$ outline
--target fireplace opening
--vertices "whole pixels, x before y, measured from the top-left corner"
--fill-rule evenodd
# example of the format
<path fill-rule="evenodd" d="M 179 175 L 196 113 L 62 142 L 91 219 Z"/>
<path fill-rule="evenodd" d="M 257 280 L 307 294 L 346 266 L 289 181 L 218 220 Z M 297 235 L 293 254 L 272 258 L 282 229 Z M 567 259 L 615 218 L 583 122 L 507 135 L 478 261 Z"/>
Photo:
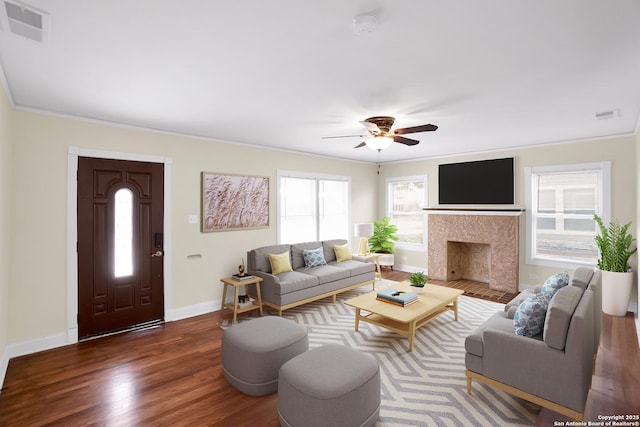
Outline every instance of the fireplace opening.
<path fill-rule="evenodd" d="M 466 279 L 489 284 L 491 275 L 491 246 L 488 244 L 467 242 L 447 241 L 447 281 Z"/>

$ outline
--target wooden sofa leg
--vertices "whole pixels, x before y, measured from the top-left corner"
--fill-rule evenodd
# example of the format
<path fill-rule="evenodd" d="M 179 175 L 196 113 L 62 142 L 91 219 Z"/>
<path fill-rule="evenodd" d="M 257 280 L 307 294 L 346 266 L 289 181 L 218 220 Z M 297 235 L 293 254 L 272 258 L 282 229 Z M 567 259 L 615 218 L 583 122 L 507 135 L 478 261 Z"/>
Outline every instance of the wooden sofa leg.
<path fill-rule="evenodd" d="M 467 394 L 470 395 L 471 395 L 472 383 L 472 379 L 469 377 L 467 377 Z"/>

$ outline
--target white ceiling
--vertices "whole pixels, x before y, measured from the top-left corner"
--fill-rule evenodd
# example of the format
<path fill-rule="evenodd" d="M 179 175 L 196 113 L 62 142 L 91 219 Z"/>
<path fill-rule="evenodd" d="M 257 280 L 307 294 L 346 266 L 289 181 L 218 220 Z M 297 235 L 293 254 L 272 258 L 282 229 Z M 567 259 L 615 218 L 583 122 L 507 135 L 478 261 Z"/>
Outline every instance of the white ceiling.
<path fill-rule="evenodd" d="M 50 14 L 50 35 L 44 45 L 9 33 L 5 25 L 0 33 L 0 59 L 11 99 L 19 107 L 222 140 L 373 162 L 378 161 L 378 154 L 366 148 L 353 149 L 361 138 L 326 139 L 322 136 L 362 134 L 358 121 L 374 115 L 395 115 L 397 128 L 432 123 L 439 126 L 438 131 L 406 135 L 422 142 L 412 148 L 397 143 L 380 153 L 380 162 L 420 158 L 633 133 L 636 129 L 640 108 L 640 0 L 379 0 L 363 1 L 238 0 L 234 1 L 158 0 L 27 0 L 27 4 Z M 380 21 L 375 33 L 360 35 L 353 33 L 352 18 L 362 13 L 374 13 Z M 619 118 L 596 121 L 594 113 L 614 109 L 620 110 Z"/>

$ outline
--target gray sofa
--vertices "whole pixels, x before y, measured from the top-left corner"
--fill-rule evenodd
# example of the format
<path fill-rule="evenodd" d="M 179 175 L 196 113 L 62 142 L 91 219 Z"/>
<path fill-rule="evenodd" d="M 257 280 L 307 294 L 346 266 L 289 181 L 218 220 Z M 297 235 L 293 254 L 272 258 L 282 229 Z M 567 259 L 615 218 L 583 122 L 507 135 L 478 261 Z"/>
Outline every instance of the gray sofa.
<path fill-rule="evenodd" d="M 298 306 L 312 301 L 332 296 L 335 303 L 337 293 L 369 284 L 375 289 L 375 267 L 373 263 L 351 260 L 337 262 L 333 246 L 347 244 L 346 240 L 337 239 L 333 240 L 289 244 L 271 245 L 250 250 L 247 254 L 247 273 L 264 279 L 260 285 L 263 304 L 277 310 L 281 316 L 283 310 Z M 290 260 L 293 271 L 281 273 L 277 275 L 272 274 L 269 254 L 279 254 L 288 251 L 290 255 Z M 322 247 L 327 264 L 306 269 L 302 250 L 316 249 Z M 250 292 L 254 290 L 250 286 Z"/>
<path fill-rule="evenodd" d="M 532 337 L 516 335 L 514 331 L 513 314 L 518 305 L 527 295 L 523 296 L 492 316 L 465 339 L 465 360 L 467 383 L 467 392 L 471 394 L 472 380 L 477 380 L 544 407 L 578 420 L 582 420 L 587 395 L 590 388 L 594 357 L 599 340 L 601 312 L 593 307 L 600 306 L 600 274 L 590 269 L 577 269 L 568 286 L 559 289 L 552 298 L 547 309 L 542 332 Z"/>

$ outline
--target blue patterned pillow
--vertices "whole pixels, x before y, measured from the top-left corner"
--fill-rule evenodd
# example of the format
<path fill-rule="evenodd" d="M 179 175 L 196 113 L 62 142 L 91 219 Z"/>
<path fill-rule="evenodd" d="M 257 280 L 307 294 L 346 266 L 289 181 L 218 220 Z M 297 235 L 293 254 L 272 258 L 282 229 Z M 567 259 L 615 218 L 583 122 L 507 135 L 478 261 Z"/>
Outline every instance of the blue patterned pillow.
<path fill-rule="evenodd" d="M 520 304 L 515 313 L 513 319 L 515 334 L 523 336 L 532 337 L 543 331 L 547 309 L 554 292 L 548 291 L 535 294 L 527 298 Z"/>
<path fill-rule="evenodd" d="M 303 250 L 303 256 L 306 268 L 310 268 L 318 266 L 327 264 L 324 255 L 323 247 L 319 247 L 319 248 L 311 250 Z"/>
<path fill-rule="evenodd" d="M 568 285 L 569 281 L 569 275 L 566 271 L 562 273 L 558 273 L 551 276 L 545 281 L 541 289 L 541 292 L 546 292 L 551 291 L 554 293 L 561 288 Z"/>

